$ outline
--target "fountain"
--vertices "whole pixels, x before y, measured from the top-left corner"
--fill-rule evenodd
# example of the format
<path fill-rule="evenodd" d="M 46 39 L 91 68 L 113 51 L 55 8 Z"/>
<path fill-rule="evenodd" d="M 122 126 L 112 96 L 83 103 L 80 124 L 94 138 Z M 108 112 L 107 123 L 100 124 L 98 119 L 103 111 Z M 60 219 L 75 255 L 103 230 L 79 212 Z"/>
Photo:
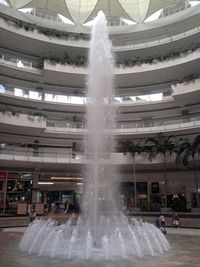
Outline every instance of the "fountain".
<path fill-rule="evenodd" d="M 120 211 L 118 198 L 117 200 L 116 195 L 120 195 L 117 191 L 117 172 L 111 157 L 115 147 L 114 139 L 115 119 L 115 111 L 112 104 L 113 96 L 113 62 L 112 47 L 108 37 L 108 30 L 106 24 L 104 13 L 100 11 L 93 24 L 89 61 L 88 92 L 88 100 L 87 121 L 88 131 L 85 143 L 85 152 L 87 160 L 87 167 L 85 175 L 82 214 L 78 219 L 75 226 L 73 222 L 74 218 L 70 218 L 66 224 L 59 225 L 53 220 L 36 220 L 29 225 L 22 238 L 20 244 L 20 249 L 31 254 L 46 255 L 52 257 L 60 257 L 68 259 L 98 260 L 101 259 L 114 261 L 117 259 L 127 259 L 140 258 L 146 255 L 155 255 L 169 250 L 169 244 L 164 235 L 153 225 L 132 218 L 130 222 Z"/>

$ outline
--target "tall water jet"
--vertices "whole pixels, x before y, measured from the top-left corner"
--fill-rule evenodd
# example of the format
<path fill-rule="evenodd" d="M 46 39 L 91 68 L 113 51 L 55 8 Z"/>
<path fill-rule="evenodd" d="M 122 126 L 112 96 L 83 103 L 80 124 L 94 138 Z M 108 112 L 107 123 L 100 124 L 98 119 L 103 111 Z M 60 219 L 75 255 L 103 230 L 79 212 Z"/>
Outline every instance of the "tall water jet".
<path fill-rule="evenodd" d="M 100 11 L 93 24 L 91 43 L 90 41 L 89 64 L 88 86 L 87 97 L 88 101 L 87 110 L 87 127 L 88 133 L 86 138 L 85 147 L 86 154 L 89 161 L 86 171 L 85 178 L 85 187 L 83 201 L 83 213 L 90 217 L 90 220 L 93 226 L 94 238 L 96 241 L 97 237 L 97 222 L 101 213 L 112 213 L 116 212 L 117 201 L 115 200 L 116 194 L 114 193 L 115 185 L 114 180 L 116 180 L 117 173 L 110 159 L 111 153 L 113 153 L 115 148 L 114 141 L 115 117 L 115 111 L 112 104 L 114 99 L 113 88 L 113 59 L 111 42 L 108 37 L 108 31 L 106 19 L 102 11 Z"/>
<path fill-rule="evenodd" d="M 169 244 L 164 235 L 153 225 L 132 219 L 130 223 L 127 218 L 120 212 L 118 206 L 116 186 L 117 174 L 115 170 L 115 166 L 111 160 L 111 155 L 114 151 L 114 146 L 115 114 L 112 103 L 114 98 L 113 93 L 113 66 L 112 47 L 108 37 L 108 31 L 104 14 L 100 12 L 94 22 L 90 49 L 89 62 L 88 91 L 88 102 L 87 119 L 88 133 L 86 137 L 85 148 L 87 162 L 87 169 L 85 173 L 83 204 L 82 209 L 82 214 L 78 219 L 76 225 L 71 222 L 75 219 L 70 219 L 66 224 L 58 225 L 54 220 L 36 220 L 30 224 L 23 236 L 20 243 L 20 250 L 32 253 L 36 253 L 40 256 L 45 255 L 52 257 L 61 257 L 70 260 L 75 259 L 112 260 L 140 258 L 145 255 L 153 255 L 164 252 L 169 250 Z"/>

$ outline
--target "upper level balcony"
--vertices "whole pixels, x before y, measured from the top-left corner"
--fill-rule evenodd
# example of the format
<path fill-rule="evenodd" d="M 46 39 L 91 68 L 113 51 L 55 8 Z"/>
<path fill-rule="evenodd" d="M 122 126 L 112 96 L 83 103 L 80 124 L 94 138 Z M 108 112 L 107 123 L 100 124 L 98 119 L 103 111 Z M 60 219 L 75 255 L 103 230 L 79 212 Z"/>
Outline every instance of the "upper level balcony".
<path fill-rule="evenodd" d="M 200 79 L 198 79 L 188 82 L 176 84 L 172 85 L 172 95 L 176 102 L 181 104 L 182 105 L 188 106 L 190 104 L 199 103 L 200 95 L 199 96 L 200 88 Z"/>
<path fill-rule="evenodd" d="M 116 108 L 118 112 L 118 120 L 137 119 L 147 117 L 164 117 L 171 116 L 171 117 L 180 115 L 185 108 L 190 113 L 195 113 L 200 111 L 200 104 L 199 100 L 200 96 L 200 83 L 198 79 L 187 82 L 170 86 L 169 84 L 156 86 L 155 87 L 151 86 L 142 88 L 144 92 L 140 94 L 138 93 L 134 94 L 134 89 L 128 93 L 127 91 L 125 96 L 120 96 L 113 97 L 113 104 Z M 79 120 L 83 121 L 86 110 L 87 100 L 85 93 L 83 95 L 79 94 L 70 94 L 67 87 L 65 94 L 63 89 L 63 94 L 52 90 L 52 91 L 45 90 L 44 88 L 32 88 L 16 85 L 6 84 L 4 85 L 0 84 L 0 91 L 1 105 L 7 106 L 14 110 L 17 109 L 23 113 L 29 111 L 35 113 L 35 111 L 31 111 L 30 108 L 39 110 L 37 111 L 47 116 L 52 116 L 56 115 L 57 117 L 64 118 L 62 112 L 69 113 L 75 112 L 75 113 L 79 112 Z M 78 116 L 76 114 L 72 115 L 68 117 Z M 152 92 L 148 94 L 148 90 Z"/>
<path fill-rule="evenodd" d="M 42 148 L 38 149 L 23 147 L 19 145 L 8 145 L 2 150 L 0 150 L 0 167 L 4 167 L 6 165 L 10 167 L 21 169 L 28 168 L 40 170 L 44 170 L 44 173 L 53 171 L 55 172 L 64 171 L 68 173 L 76 173 L 76 175 L 81 175 L 83 166 L 89 163 L 92 157 L 92 154 L 86 156 L 83 151 L 77 151 L 75 154 L 65 148 L 44 149 Z M 104 159 L 100 159 L 102 164 L 110 164 L 118 166 L 119 170 L 127 175 L 127 170 L 128 172 L 129 180 L 132 176 L 133 168 L 133 156 L 129 153 L 125 154 L 121 153 L 111 153 L 108 157 L 108 154 Z M 163 168 L 163 156 L 159 154 L 151 161 L 149 160 L 147 151 L 140 154 L 136 154 L 135 159 L 135 163 L 138 171 L 150 170 L 156 171 L 156 169 L 162 172 Z M 166 161 L 167 167 L 172 168 L 174 171 L 177 167 L 176 161 L 176 154 L 172 153 L 171 155 L 167 154 L 166 157 Z M 195 160 L 196 164 L 199 164 L 200 157 L 196 157 Z M 178 169 L 180 172 L 180 168 L 178 165 Z"/>
<path fill-rule="evenodd" d="M 36 108 L 40 107 L 40 103 L 43 102 L 42 105 L 47 106 L 48 104 L 48 109 L 55 109 L 57 104 L 57 108 L 66 105 L 66 111 L 68 106 L 75 106 L 79 110 L 83 110 L 81 106 L 85 108 L 87 104 L 87 99 L 86 95 L 75 95 L 64 93 L 60 93 L 56 91 L 49 91 L 44 89 L 40 87 L 36 89 L 15 85 L 15 86 L 10 84 L 6 85 L 0 84 L 0 94 L 2 97 L 2 102 L 14 104 L 14 102 L 19 105 L 28 106 L 35 104 Z M 171 89 L 170 85 L 162 86 L 161 84 L 159 87 L 159 92 L 157 87 L 155 89 L 155 93 L 152 92 L 154 88 L 150 87 L 151 93 L 148 94 L 148 86 L 146 89 L 147 93 L 140 94 L 138 93 L 130 92 L 129 95 L 121 96 L 115 96 L 112 100 L 114 105 L 118 108 L 127 109 L 134 105 L 134 109 L 138 108 L 135 106 L 146 106 L 145 109 L 148 109 L 147 105 L 157 105 L 175 101 L 171 95 Z"/>
<path fill-rule="evenodd" d="M 15 46 L 20 48 L 20 44 L 19 39 L 26 41 L 27 46 L 21 47 L 21 51 L 30 54 L 31 50 L 37 53 L 39 52 L 38 47 L 39 42 L 42 49 L 40 52 L 45 52 L 45 48 L 44 43 L 48 43 L 48 48 L 46 44 L 46 51 L 55 51 L 54 43 L 63 51 L 63 46 L 74 47 L 81 47 L 88 48 L 88 41 L 81 40 L 79 37 L 77 42 L 73 40 L 73 33 L 77 35 L 79 32 L 83 33 L 87 36 L 89 36 L 91 31 L 91 27 L 86 27 L 75 25 L 71 25 L 60 23 L 56 19 L 51 16 L 43 14 L 42 16 L 31 16 L 1 5 L 1 12 L 5 19 L 5 21 L 1 21 L 2 32 L 8 31 L 10 33 L 4 37 L 8 37 L 10 41 L 15 37 Z M 177 9 L 170 8 L 170 18 L 167 16 L 159 19 L 159 23 L 151 22 L 153 23 L 142 23 L 135 25 L 119 25 L 110 27 L 110 34 L 114 46 L 118 46 L 118 51 L 121 47 L 141 43 L 141 48 L 147 48 L 155 45 L 154 41 L 161 40 L 157 45 L 162 45 L 162 43 L 175 42 L 181 38 L 184 43 L 184 39 L 189 39 L 185 44 L 192 44 L 189 40 L 196 32 L 190 33 L 190 30 L 192 30 L 199 26 L 199 6 L 198 6 L 182 11 L 182 14 L 176 14 Z M 49 37 L 38 33 L 37 30 L 33 32 L 18 27 L 17 36 L 16 35 L 16 26 L 14 22 L 19 21 L 22 23 L 33 24 L 44 29 L 52 30 L 57 29 L 64 32 L 72 33 L 72 38 L 69 38 L 63 42 L 62 38 Z M 5 38 L 1 39 L 2 44 L 8 43 Z M 30 14 L 38 14 L 37 10 L 33 10 Z M 13 43 L 11 41 L 8 46 L 13 49 Z M 7 24 L 6 19 L 7 21 L 11 20 L 11 22 Z M 134 45 L 131 49 L 134 50 Z M 124 49 L 130 49 L 128 47 Z M 140 47 L 136 47 L 137 50 Z M 181 43 L 179 43 L 180 47 Z"/>
<path fill-rule="evenodd" d="M 33 146 L 26 147 L 25 145 L 18 145 L 20 144 L 11 145 L 7 144 L 3 149 L 0 149 L 0 161 L 7 161 L 22 162 L 20 163 L 27 162 L 31 162 L 34 164 L 46 164 L 50 163 L 54 165 L 71 164 L 75 165 L 80 168 L 80 165 L 88 163 L 93 156 L 87 154 L 87 157 L 83 151 L 78 151 L 74 152 L 69 148 L 61 148 L 63 147 L 57 148 L 47 148 L 43 147 L 37 148 Z M 105 158 L 101 160 L 101 163 L 109 164 L 132 165 L 133 163 L 132 155 L 128 153 L 125 155 L 122 153 L 111 153 L 109 156 L 105 154 Z M 146 153 L 142 153 L 144 154 L 138 155 L 135 159 L 135 163 L 140 165 L 149 164 L 156 164 L 163 163 L 163 158 L 159 155 L 151 162 L 150 162 Z M 167 162 L 171 162 L 175 160 L 174 154 L 173 156 L 167 157 Z"/>
<path fill-rule="evenodd" d="M 10 134 L 22 134 L 27 136 L 38 135 L 42 137 L 56 138 L 57 136 L 65 138 L 82 139 L 87 134 L 87 130 L 84 123 L 73 123 L 69 121 L 50 121 L 43 117 L 33 116 L 28 115 L 24 114 L 18 114 L 12 115 L 12 113 L 10 112 L 1 113 L 0 114 L 0 118 L 1 134 L 5 133 Z M 193 117 L 190 116 L 186 118 L 173 118 L 145 121 L 137 121 L 123 122 L 117 123 L 116 128 L 113 133 L 120 138 L 128 135 L 131 136 L 137 136 L 148 135 L 154 133 L 163 132 L 167 132 L 176 134 L 185 133 L 194 133 L 199 132 L 200 124 L 200 116 L 198 112 L 197 114 L 193 114 Z"/>
<path fill-rule="evenodd" d="M 163 60 L 154 60 L 150 63 L 143 63 L 125 67 L 120 65 L 114 69 L 115 81 L 115 87 L 123 93 L 123 89 L 127 90 L 130 87 L 145 86 L 180 82 L 189 75 L 193 74 L 197 74 L 200 67 L 200 49 L 196 49 L 195 51 L 189 51 L 174 57 Z M 57 85 L 69 87 L 82 88 L 86 88 L 86 78 L 88 74 L 87 68 L 82 66 L 77 67 L 75 65 L 54 63 L 49 60 L 44 60 L 44 67 L 41 60 L 37 58 L 32 59 L 23 55 L 11 55 L 1 51 L 0 67 L 1 75 L 4 77 L 13 77 L 31 82 L 35 82 L 45 84 Z"/>
<path fill-rule="evenodd" d="M 42 74 L 42 70 L 39 62 L 24 58 L 21 57 L 21 54 L 20 56 L 3 53 L 4 52 L 0 51 L 0 67 L 1 75 L 4 75 L 12 77 L 16 77 L 22 79 L 36 80 L 37 81 Z"/>
<path fill-rule="evenodd" d="M 181 132 L 198 132 L 200 127 L 200 115 L 196 115 L 195 117 L 181 118 L 162 119 L 158 120 L 142 121 L 134 121 L 117 123 L 115 131 L 114 131 L 116 136 L 121 137 L 129 135 L 137 136 L 139 135 L 156 133 L 163 132 L 175 133 L 179 134 Z M 47 125 L 46 132 L 50 133 L 51 132 L 63 134 L 66 130 L 66 132 L 73 128 L 78 129 L 83 129 L 83 134 L 88 134 L 85 130 L 85 123 L 73 123 L 65 122 L 57 121 L 59 122 L 53 121 L 47 121 Z"/>

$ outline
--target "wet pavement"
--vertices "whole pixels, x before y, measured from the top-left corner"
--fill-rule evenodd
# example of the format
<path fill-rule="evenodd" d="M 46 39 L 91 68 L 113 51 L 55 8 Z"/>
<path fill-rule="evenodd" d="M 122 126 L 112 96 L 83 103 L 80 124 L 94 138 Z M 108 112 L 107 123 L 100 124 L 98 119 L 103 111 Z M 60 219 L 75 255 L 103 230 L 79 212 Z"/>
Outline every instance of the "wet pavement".
<path fill-rule="evenodd" d="M 147 256 L 141 259 L 125 260 L 107 261 L 94 261 L 90 260 L 86 261 L 76 260 L 70 260 L 72 261 L 56 258 L 43 257 L 39 257 L 36 255 L 31 255 L 22 252 L 18 249 L 18 245 L 23 233 L 25 228 L 12 228 L 8 229 L 4 229 L 0 233 L 0 267 L 65 267 L 133 267 L 177 267 L 200 267 L 200 230 L 186 229 L 168 229 L 167 239 L 170 243 L 171 247 L 170 251 L 161 255 L 153 256 Z"/>

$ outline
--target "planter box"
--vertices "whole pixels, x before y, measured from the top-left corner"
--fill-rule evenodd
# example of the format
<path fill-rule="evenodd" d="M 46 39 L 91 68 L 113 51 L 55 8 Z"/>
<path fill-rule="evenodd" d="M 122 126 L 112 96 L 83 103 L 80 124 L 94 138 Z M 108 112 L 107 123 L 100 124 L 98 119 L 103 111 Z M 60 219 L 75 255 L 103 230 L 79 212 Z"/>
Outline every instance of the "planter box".
<path fill-rule="evenodd" d="M 36 203 L 35 205 L 35 209 L 36 215 L 43 215 L 44 213 L 44 203 Z"/>
<path fill-rule="evenodd" d="M 26 215 L 27 213 L 27 205 L 28 207 L 27 203 L 18 203 L 17 208 L 17 215 Z"/>

